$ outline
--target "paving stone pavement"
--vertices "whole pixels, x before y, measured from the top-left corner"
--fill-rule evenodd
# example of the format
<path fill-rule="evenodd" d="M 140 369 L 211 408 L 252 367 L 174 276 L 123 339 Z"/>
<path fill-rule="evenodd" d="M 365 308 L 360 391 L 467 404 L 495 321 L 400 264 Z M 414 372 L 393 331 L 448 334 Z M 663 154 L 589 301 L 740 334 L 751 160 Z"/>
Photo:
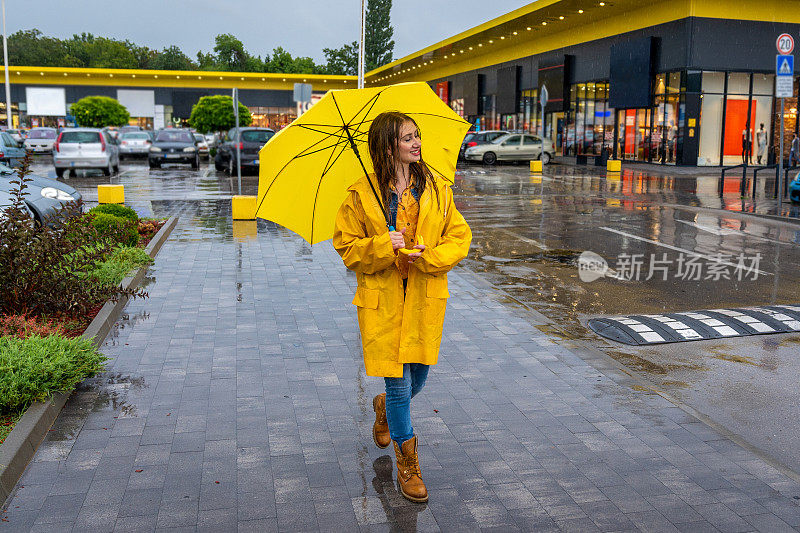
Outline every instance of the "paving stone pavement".
<path fill-rule="evenodd" d="M 382 391 L 382 380 L 364 375 L 355 310 L 351 303 L 355 281 L 328 242 L 311 248 L 287 231 L 259 221 L 257 238 L 233 238 L 253 229 L 253 223 L 232 227 L 226 201 L 152 203 L 155 214 L 178 213 L 182 219 L 150 270 L 149 299 L 130 302 L 103 350 L 111 359 L 108 372 L 83 384 L 70 400 L 1 513 L 0 531 L 312 531 L 789 531 L 800 527 L 799 484 L 611 366 L 584 358 L 547 332 L 546 324 L 465 269 L 457 268 L 450 275 L 451 290 L 440 359 L 413 405 L 413 419 L 420 438 L 423 475 L 430 492 L 429 504 L 412 504 L 401 497 L 393 480 L 393 456 L 371 443 L 372 396 Z"/>

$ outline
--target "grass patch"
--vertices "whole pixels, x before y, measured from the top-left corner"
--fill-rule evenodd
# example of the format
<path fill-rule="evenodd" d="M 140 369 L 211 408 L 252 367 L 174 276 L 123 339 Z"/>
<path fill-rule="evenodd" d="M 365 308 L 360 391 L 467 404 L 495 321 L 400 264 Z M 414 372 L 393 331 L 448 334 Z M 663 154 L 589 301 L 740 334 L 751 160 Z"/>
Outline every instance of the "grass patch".
<path fill-rule="evenodd" d="M 105 286 L 118 286 L 122 281 L 131 271 L 153 263 L 152 259 L 143 249 L 134 247 L 118 247 L 110 254 L 106 260 L 98 264 L 96 268 L 89 273 L 88 277 L 98 284 Z"/>
<path fill-rule="evenodd" d="M 0 337 L 0 415 L 8 416 L 21 412 L 35 401 L 47 401 L 55 392 L 68 392 L 86 378 L 91 377 L 104 369 L 107 358 L 98 352 L 90 340 L 78 338 L 71 339 L 56 335 L 44 337 L 33 336 L 25 338 Z"/>

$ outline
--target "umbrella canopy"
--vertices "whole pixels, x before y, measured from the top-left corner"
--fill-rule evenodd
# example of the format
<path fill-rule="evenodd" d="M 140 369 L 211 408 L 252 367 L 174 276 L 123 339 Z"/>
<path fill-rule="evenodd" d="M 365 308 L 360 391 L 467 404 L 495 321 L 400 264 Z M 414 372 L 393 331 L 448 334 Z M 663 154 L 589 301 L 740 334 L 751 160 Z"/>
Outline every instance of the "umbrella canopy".
<path fill-rule="evenodd" d="M 368 131 L 373 118 L 384 111 L 400 111 L 410 116 L 417 122 L 422 140 L 422 156 L 431 171 L 452 182 L 460 145 L 470 126 L 436 95 L 426 83 L 405 83 L 384 87 L 330 91 L 309 110 L 277 134 L 261 149 L 258 198 L 256 216 L 275 222 L 295 232 L 312 244 L 332 238 L 336 213 L 347 194 L 347 188 L 365 174 L 373 171 L 367 145 Z"/>

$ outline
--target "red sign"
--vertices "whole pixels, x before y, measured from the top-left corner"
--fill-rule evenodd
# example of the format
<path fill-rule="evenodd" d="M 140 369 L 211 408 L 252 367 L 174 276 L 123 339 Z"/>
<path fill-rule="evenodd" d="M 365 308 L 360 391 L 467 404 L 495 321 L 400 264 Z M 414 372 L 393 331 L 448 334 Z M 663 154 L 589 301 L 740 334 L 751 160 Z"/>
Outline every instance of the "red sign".
<path fill-rule="evenodd" d="M 436 85 L 436 90 L 437 94 L 442 101 L 449 105 L 449 82 L 438 82 Z"/>
<path fill-rule="evenodd" d="M 794 40 L 792 36 L 787 33 L 783 33 L 777 38 L 776 43 L 776 47 L 780 55 L 787 55 L 792 53 L 794 46 Z"/>

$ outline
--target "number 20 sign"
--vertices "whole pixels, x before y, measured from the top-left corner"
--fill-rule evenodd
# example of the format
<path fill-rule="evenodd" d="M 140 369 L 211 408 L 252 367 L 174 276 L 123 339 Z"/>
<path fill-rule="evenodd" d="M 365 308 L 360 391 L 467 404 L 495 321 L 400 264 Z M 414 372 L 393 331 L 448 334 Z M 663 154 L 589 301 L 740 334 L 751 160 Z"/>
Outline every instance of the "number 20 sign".
<path fill-rule="evenodd" d="M 792 53 L 794 46 L 794 40 L 790 34 L 784 33 L 777 38 L 776 45 L 779 54 L 783 55 L 787 55 Z"/>

